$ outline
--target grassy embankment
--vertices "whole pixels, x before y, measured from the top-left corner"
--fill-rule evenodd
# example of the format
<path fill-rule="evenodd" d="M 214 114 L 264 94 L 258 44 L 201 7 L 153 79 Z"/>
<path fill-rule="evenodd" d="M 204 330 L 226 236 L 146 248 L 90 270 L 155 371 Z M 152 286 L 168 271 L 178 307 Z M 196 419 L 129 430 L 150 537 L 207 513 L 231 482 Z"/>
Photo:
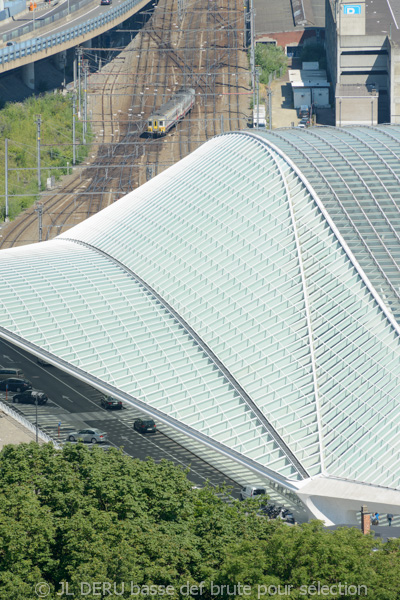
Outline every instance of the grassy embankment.
<path fill-rule="evenodd" d="M 73 135 L 72 102 L 71 95 L 64 96 L 49 93 L 36 97 L 32 97 L 21 103 L 7 103 L 0 112 L 0 220 L 4 220 L 5 214 L 5 138 L 8 138 L 8 173 L 9 217 L 12 220 L 22 211 L 33 204 L 38 198 L 37 147 L 37 115 L 41 115 L 41 189 L 45 190 L 47 177 L 54 176 L 56 180 L 67 173 L 68 163 L 71 167 L 73 158 L 72 139 Z M 76 146 L 76 163 L 80 162 L 88 155 L 88 146 Z M 82 143 L 82 123 L 76 119 L 76 143 Z M 86 141 L 90 141 L 90 131 Z"/>

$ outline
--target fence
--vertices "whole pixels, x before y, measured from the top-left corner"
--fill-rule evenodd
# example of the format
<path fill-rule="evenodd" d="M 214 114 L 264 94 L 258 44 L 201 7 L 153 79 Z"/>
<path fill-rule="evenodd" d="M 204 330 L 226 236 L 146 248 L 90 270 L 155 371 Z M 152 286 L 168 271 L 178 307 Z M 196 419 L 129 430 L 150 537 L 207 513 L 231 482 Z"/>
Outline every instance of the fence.
<path fill-rule="evenodd" d="M 0 401 L 0 410 L 7 414 L 22 425 L 31 432 L 36 435 L 36 426 L 6 404 Z M 56 449 L 60 449 L 62 446 L 56 441 L 48 435 L 38 428 L 38 438 L 45 442 L 52 442 Z"/>

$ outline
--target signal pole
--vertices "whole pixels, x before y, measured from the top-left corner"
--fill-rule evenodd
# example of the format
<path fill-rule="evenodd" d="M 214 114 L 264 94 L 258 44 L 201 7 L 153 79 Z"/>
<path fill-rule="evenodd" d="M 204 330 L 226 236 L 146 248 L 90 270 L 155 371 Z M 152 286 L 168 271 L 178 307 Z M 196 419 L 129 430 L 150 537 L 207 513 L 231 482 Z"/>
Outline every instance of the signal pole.
<path fill-rule="evenodd" d="M 81 114 L 81 78 L 82 54 L 82 50 L 79 46 L 78 48 L 77 46 L 76 51 L 78 58 L 78 118 L 80 118 Z"/>
<path fill-rule="evenodd" d="M 43 206 L 40 202 L 36 203 L 36 208 L 34 209 L 38 214 L 38 241 L 41 242 L 42 240 L 42 218 Z"/>
<path fill-rule="evenodd" d="M 74 91 L 73 96 L 73 124 L 72 122 L 73 128 L 73 165 L 77 164 L 76 163 L 76 96 Z"/>
<path fill-rule="evenodd" d="M 250 29 L 250 59 L 251 79 L 253 95 L 253 109 L 255 104 L 255 44 L 254 42 L 255 24 L 254 20 L 255 16 L 255 12 L 253 2 L 253 0 L 250 0 L 250 9 L 249 13 Z"/>
<path fill-rule="evenodd" d="M 85 61 L 82 61 L 82 65 L 84 74 L 84 93 L 83 104 L 84 108 L 83 121 L 83 141 L 84 145 L 86 143 L 87 125 L 87 80 L 88 62 L 87 60 L 83 60 Z"/>
<path fill-rule="evenodd" d="M 255 69 L 256 77 L 256 86 L 257 106 L 257 129 L 259 129 L 259 80 L 262 70 L 261 68 L 257 66 Z"/>
<path fill-rule="evenodd" d="M 41 115 L 37 115 L 37 121 L 36 119 L 37 129 L 37 171 L 38 183 L 38 187 L 39 193 L 41 190 L 41 158 L 40 154 L 41 154 L 40 146 L 41 124 Z"/>
<path fill-rule="evenodd" d="M 272 74 L 270 73 L 269 77 L 268 90 L 267 95 L 268 93 L 268 106 L 269 130 L 272 130 L 272 95 L 271 86 L 272 78 Z"/>
<path fill-rule="evenodd" d="M 5 138 L 5 222 L 9 221 L 8 213 L 9 215 L 8 206 L 8 140 L 9 139 Z"/>

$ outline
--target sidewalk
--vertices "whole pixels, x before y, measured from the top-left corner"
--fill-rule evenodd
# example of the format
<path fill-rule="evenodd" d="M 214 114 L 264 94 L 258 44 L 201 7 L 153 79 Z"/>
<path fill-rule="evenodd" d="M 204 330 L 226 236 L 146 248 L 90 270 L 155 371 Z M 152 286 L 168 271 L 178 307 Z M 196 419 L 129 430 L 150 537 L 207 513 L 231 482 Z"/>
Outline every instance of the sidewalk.
<path fill-rule="evenodd" d="M 271 85 L 272 97 L 272 128 L 274 129 L 282 127 L 291 127 L 293 122 L 296 127 L 299 120 L 296 110 L 293 107 L 293 97 L 288 74 L 288 72 L 280 78 L 272 81 Z"/>
<path fill-rule="evenodd" d="M 35 434 L 26 429 L 23 425 L 20 424 L 9 416 L 2 412 L 0 412 L 0 449 L 2 449 L 5 445 L 10 444 L 28 443 L 35 440 Z M 43 443 L 40 439 L 38 443 Z"/>

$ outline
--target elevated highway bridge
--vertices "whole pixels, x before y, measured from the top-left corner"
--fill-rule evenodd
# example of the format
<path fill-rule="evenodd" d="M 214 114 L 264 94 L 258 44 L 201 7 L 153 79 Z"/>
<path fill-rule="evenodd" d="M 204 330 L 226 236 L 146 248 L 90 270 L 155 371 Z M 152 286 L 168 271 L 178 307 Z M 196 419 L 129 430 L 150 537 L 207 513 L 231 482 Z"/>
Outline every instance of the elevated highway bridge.
<path fill-rule="evenodd" d="M 15 20 L 11 20 L 0 27 L 0 71 L 0 75 L 22 67 L 21 76 L 24 83 L 31 89 L 35 89 L 34 63 L 45 58 L 53 57 L 59 68 L 65 67 L 67 60 L 67 50 L 80 45 L 90 45 L 92 39 L 117 26 L 140 11 L 148 4 L 150 0 L 114 0 L 113 6 L 101 6 L 99 0 L 67 0 L 49 8 L 37 10 L 34 19 L 32 13 L 25 13 Z"/>

